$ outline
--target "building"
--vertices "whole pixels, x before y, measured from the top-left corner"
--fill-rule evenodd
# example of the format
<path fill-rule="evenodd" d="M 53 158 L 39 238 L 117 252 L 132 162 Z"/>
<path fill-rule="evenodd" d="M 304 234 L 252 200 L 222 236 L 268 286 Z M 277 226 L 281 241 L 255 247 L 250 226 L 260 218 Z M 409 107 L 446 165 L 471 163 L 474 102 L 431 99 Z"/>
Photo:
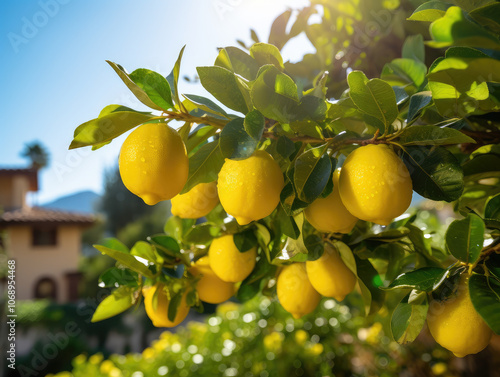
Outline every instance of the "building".
<path fill-rule="evenodd" d="M 58 211 L 37 207 L 29 207 L 26 200 L 27 192 L 36 192 L 38 188 L 38 170 L 33 168 L 27 169 L 0 169 L 0 228 L 3 246 L 9 258 L 16 260 L 16 298 L 20 300 L 39 298 L 50 298 L 58 302 L 72 301 L 78 299 L 78 287 L 80 276 L 78 269 L 78 263 L 81 250 L 81 236 L 84 229 L 93 224 L 94 220 L 92 216 L 69 212 Z"/>

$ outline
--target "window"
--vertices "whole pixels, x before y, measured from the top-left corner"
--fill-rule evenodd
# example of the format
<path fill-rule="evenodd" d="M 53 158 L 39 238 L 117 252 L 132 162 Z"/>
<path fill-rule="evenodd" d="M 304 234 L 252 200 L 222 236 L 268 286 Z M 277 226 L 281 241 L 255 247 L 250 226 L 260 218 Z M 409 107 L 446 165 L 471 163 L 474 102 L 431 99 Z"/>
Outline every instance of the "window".
<path fill-rule="evenodd" d="M 57 287 L 56 283 L 53 278 L 47 277 L 39 279 L 35 285 L 34 290 L 34 298 L 39 299 L 47 298 L 49 299 L 56 300 L 57 296 Z"/>
<path fill-rule="evenodd" d="M 57 228 L 53 227 L 54 228 L 40 227 L 34 227 L 32 233 L 32 242 L 33 246 L 55 246 L 57 243 Z"/>

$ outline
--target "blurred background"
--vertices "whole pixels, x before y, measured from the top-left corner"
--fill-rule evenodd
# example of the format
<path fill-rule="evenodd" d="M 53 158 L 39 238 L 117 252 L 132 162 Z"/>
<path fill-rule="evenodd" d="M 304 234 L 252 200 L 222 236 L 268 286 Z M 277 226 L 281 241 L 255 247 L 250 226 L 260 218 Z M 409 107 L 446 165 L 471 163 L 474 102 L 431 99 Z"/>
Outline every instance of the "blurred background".
<path fill-rule="evenodd" d="M 273 0 L 149 1 L 111 0 L 107 2 L 58 0 L 24 1 L 4 0 L 1 5 L 1 101 L 3 105 L 0 144 L 1 254 L 2 277 L 8 257 L 17 259 L 17 362 L 21 369 L 12 372 L 1 359 L 0 367 L 5 376 L 41 376 L 49 374 L 87 376 L 290 376 L 419 376 L 498 375 L 498 367 L 490 358 L 500 347 L 497 341 L 479 356 L 457 359 L 434 343 L 425 330 L 411 346 L 401 346 L 392 340 L 389 329 L 390 313 L 385 307 L 373 319 L 360 316 L 361 300 L 354 294 L 340 304 L 327 298 L 318 311 L 300 320 L 294 320 L 275 302 L 261 296 L 241 306 L 231 302 L 216 307 L 207 305 L 204 315 L 192 311 L 186 325 L 167 332 L 153 327 L 142 307 L 99 323 L 90 324 L 92 313 L 109 291 L 98 287 L 98 277 L 115 263 L 90 246 L 108 237 L 116 237 L 128 246 L 152 234 L 161 232 L 171 210 L 168 201 L 149 208 L 123 187 L 117 169 L 117 156 L 126 134 L 96 152 L 89 149 L 67 150 L 75 127 L 93 117 L 105 106 L 114 102 L 140 110 L 142 106 L 112 71 L 105 60 L 115 61 L 130 71 L 140 67 L 152 69 L 166 76 L 171 70 L 180 49 L 186 45 L 181 71 L 181 92 L 207 95 L 196 79 L 196 66 L 212 65 L 219 47 L 231 45 L 249 46 L 257 40 L 267 41 L 275 18 L 291 7 L 293 19 L 303 17 L 305 30 L 289 39 L 274 37 L 295 80 L 306 80 L 314 73 L 328 68 L 332 73 L 330 98 L 338 97 L 345 87 L 345 73 L 355 65 L 378 77 L 381 66 L 370 54 L 377 54 L 383 62 L 399 56 L 408 25 L 403 24 L 406 13 L 420 2 L 378 1 L 338 1 L 336 10 L 343 12 L 346 20 L 360 18 L 343 26 L 346 31 L 333 42 L 338 48 L 325 54 L 327 44 L 318 37 L 332 32 L 328 1 L 314 1 L 315 7 L 305 0 Z M 417 224 L 434 233 L 433 242 L 440 243 L 453 212 L 442 205 L 418 201 L 413 204 L 422 207 Z M 378 21 L 377 32 L 364 27 L 368 17 Z M 6 321 L 2 319 L 1 342 L 5 342 Z M 345 34 L 350 37 L 352 49 L 345 42 Z M 306 65 L 294 65 L 304 58 Z M 322 28 L 306 27 L 317 23 Z"/>

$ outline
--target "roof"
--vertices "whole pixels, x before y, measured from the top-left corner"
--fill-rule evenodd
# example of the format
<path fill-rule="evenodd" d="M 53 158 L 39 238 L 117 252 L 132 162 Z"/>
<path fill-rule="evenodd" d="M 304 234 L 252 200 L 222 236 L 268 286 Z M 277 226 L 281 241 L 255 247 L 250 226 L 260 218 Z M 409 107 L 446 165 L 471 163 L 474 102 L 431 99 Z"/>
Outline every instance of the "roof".
<path fill-rule="evenodd" d="M 38 224 L 67 224 L 92 225 L 95 220 L 94 216 L 79 213 L 46 209 L 46 208 L 35 207 L 31 208 L 27 207 L 11 211 L 4 212 L 0 217 L 0 226 L 15 225 Z"/>
<path fill-rule="evenodd" d="M 38 189 L 38 170 L 35 168 L 0 168 L 0 176 L 26 175 L 29 179 L 30 183 L 30 191 L 37 191 Z"/>

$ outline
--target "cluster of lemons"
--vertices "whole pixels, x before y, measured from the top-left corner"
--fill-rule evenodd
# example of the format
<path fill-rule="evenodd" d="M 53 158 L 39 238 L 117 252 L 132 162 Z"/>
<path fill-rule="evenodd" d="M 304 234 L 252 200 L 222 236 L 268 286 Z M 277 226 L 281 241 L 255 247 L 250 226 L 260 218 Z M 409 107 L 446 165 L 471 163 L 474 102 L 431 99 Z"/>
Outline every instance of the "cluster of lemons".
<path fill-rule="evenodd" d="M 284 184 L 283 174 L 278 164 L 269 153 L 260 149 L 244 160 L 225 160 L 216 182 L 198 184 L 185 194 L 179 194 L 187 182 L 189 167 L 187 152 L 182 139 L 176 131 L 162 123 L 141 125 L 129 135 L 122 147 L 119 159 L 120 174 L 126 187 L 150 205 L 165 200 L 171 200 L 173 214 L 182 218 L 199 218 L 208 214 L 220 202 L 225 211 L 243 225 L 270 215 L 277 207 Z M 407 167 L 388 144 L 370 144 L 358 148 L 349 154 L 342 167 L 333 173 L 334 190 L 326 197 L 317 199 L 305 209 L 305 217 L 317 230 L 327 233 L 349 233 L 359 219 L 385 225 L 406 211 L 412 199 L 412 182 Z M 296 318 L 312 312 L 319 303 L 321 296 L 332 297 L 340 301 L 355 288 L 357 277 L 344 263 L 336 246 L 326 242 L 324 254 L 317 260 L 290 264 L 281 268 L 276 282 L 278 299 L 284 308 Z M 222 303 L 235 294 L 239 283 L 249 276 L 256 264 L 257 248 L 240 253 L 231 234 L 212 240 L 208 255 L 193 263 L 189 270 L 198 280 L 196 290 L 201 300 L 210 303 Z M 438 308 L 428 320 L 430 330 L 438 342 L 459 356 L 480 351 L 492 332 L 474 310 L 467 289 L 451 302 L 434 302 Z M 148 315 L 157 327 L 172 327 L 183 321 L 189 310 L 184 296 L 173 321 L 168 320 L 169 295 L 167 290 L 160 284 L 144 289 L 145 306 Z M 467 342 L 458 342 L 454 331 L 464 318 L 474 318 L 465 325 L 471 327 Z M 152 305 L 156 290 L 158 294 L 157 305 Z"/>

